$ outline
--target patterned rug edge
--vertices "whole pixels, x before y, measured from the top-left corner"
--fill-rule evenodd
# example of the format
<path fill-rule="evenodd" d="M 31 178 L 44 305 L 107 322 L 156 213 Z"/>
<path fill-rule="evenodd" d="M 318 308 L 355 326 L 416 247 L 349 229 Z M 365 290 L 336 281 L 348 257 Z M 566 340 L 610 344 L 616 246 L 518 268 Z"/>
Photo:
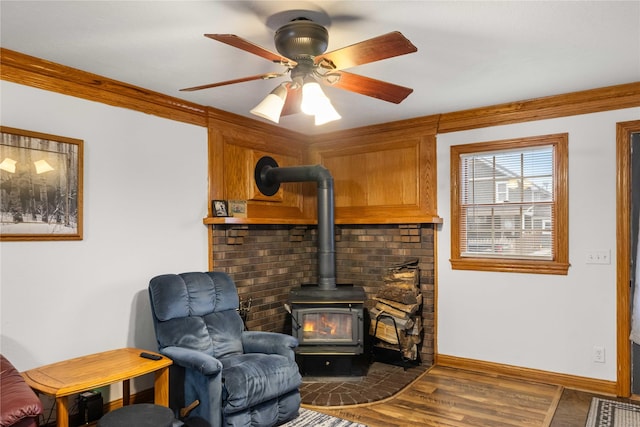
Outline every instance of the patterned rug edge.
<path fill-rule="evenodd" d="M 299 416 L 292 420 L 280 426 L 281 427 L 368 427 L 364 424 L 350 421 L 304 408 L 300 408 Z"/>
<path fill-rule="evenodd" d="M 631 403 L 593 397 L 591 402 L 586 422 L 584 427 L 631 427 L 640 426 L 640 405 Z"/>

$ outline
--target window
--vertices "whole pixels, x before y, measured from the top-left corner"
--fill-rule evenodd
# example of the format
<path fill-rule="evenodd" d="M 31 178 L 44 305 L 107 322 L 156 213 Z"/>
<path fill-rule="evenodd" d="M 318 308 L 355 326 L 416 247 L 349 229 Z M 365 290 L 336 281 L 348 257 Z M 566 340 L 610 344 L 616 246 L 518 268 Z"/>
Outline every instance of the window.
<path fill-rule="evenodd" d="M 453 269 L 520 272 L 551 274 L 568 274 L 568 134 L 558 134 L 535 137 L 451 146 L 451 221 L 452 248 L 451 262 Z"/>

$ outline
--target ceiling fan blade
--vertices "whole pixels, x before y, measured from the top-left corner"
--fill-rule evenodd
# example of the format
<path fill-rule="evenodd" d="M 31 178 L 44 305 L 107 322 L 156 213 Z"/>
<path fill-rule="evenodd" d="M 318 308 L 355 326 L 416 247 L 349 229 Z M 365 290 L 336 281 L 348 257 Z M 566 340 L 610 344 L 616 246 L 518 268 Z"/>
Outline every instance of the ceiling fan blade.
<path fill-rule="evenodd" d="M 317 56 L 313 59 L 316 64 L 326 68 L 343 69 L 381 60 L 418 51 L 416 47 L 398 31 L 396 31 L 367 40 Z"/>
<path fill-rule="evenodd" d="M 285 104 L 281 113 L 281 116 L 296 114 L 301 112 L 300 108 L 302 96 L 302 91 L 300 87 L 293 89 L 290 84 L 287 87 L 287 97 L 285 101 Z"/>
<path fill-rule="evenodd" d="M 249 41 L 232 34 L 205 34 L 206 37 L 210 38 L 256 55 L 276 63 L 281 63 L 291 68 L 298 64 L 297 62 L 278 54 L 268 50 Z"/>
<path fill-rule="evenodd" d="M 192 87 L 180 89 L 180 91 L 184 91 L 188 92 L 217 87 L 227 85 L 246 82 L 256 80 L 265 80 L 273 78 L 281 77 L 284 73 L 268 73 L 264 74 L 256 75 L 220 82 Z"/>
<path fill-rule="evenodd" d="M 398 104 L 404 100 L 407 96 L 413 92 L 413 89 L 401 86 L 367 77 L 342 71 L 331 72 L 331 78 L 321 80 L 327 85 L 394 103 Z M 339 79 L 333 83 L 333 75 L 339 75 Z"/>

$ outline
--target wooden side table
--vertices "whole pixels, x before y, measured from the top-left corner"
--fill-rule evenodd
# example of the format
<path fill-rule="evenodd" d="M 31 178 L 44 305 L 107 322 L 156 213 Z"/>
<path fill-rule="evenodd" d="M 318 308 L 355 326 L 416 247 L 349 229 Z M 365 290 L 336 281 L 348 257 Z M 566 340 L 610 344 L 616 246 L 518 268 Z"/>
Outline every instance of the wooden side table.
<path fill-rule="evenodd" d="M 168 406 L 169 396 L 169 367 L 173 362 L 164 356 L 158 361 L 140 357 L 140 353 L 147 350 L 132 348 L 121 348 L 67 360 L 25 371 L 22 375 L 29 386 L 38 392 L 55 397 L 57 414 L 57 427 L 67 427 L 69 423 L 69 407 L 68 396 L 119 382 L 123 382 L 123 406 L 129 404 L 130 396 L 130 379 L 155 372 L 154 389 L 154 400 L 157 405 Z"/>

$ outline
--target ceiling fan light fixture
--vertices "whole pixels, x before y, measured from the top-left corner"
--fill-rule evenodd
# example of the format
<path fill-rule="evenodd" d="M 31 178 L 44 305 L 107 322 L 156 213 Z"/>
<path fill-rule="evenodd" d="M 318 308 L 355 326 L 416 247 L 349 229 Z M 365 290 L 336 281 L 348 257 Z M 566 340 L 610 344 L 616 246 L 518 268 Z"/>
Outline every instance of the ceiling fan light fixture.
<path fill-rule="evenodd" d="M 321 88 L 319 83 L 311 78 L 305 78 L 304 84 L 302 87 L 302 98 L 300 107 L 302 112 L 306 114 L 315 116 L 315 125 L 320 125 L 342 118 L 332 105 L 330 100 L 324 93 Z"/>
<path fill-rule="evenodd" d="M 315 117 L 315 125 L 317 126 L 325 124 L 329 122 L 341 119 L 340 115 L 335 109 L 329 101 L 323 107 L 316 112 Z"/>
<path fill-rule="evenodd" d="M 313 115 L 317 126 L 342 118 L 320 88 L 318 81 L 322 84 L 372 97 L 397 104 L 406 98 L 413 90 L 409 88 L 343 71 L 343 69 L 366 64 L 414 52 L 418 49 L 398 31 L 395 31 L 328 52 L 328 32 L 326 27 L 331 21 L 320 20 L 324 25 L 312 20 L 319 15 L 296 9 L 273 15 L 273 25 L 277 22 L 279 26 L 274 36 L 277 53 L 271 51 L 233 34 L 204 34 L 209 38 L 258 56 L 287 68 L 284 72 L 260 74 L 182 89 L 180 91 L 192 91 L 257 80 L 271 79 L 289 74 L 291 81 L 277 88 L 249 112 L 278 124 L 281 115 L 294 114 L 301 111 L 308 115 Z M 280 25 L 283 17 L 288 19 L 288 23 Z"/>
<path fill-rule="evenodd" d="M 318 109 L 321 104 L 329 101 L 328 99 L 322 90 L 318 82 L 311 80 L 305 82 L 302 88 L 302 92 L 301 109 L 304 114 L 311 115 L 315 115 Z"/>
<path fill-rule="evenodd" d="M 324 53 L 328 46 L 328 32 L 326 28 L 319 24 L 305 18 L 297 18 L 279 28 L 275 33 L 274 40 L 276 46 L 276 50 L 285 57 L 294 59 L 312 57 L 320 55 Z"/>
<path fill-rule="evenodd" d="M 287 96 L 286 84 L 280 84 L 255 107 L 250 112 L 250 113 L 269 120 L 275 123 L 279 123 L 279 119 Z"/>

